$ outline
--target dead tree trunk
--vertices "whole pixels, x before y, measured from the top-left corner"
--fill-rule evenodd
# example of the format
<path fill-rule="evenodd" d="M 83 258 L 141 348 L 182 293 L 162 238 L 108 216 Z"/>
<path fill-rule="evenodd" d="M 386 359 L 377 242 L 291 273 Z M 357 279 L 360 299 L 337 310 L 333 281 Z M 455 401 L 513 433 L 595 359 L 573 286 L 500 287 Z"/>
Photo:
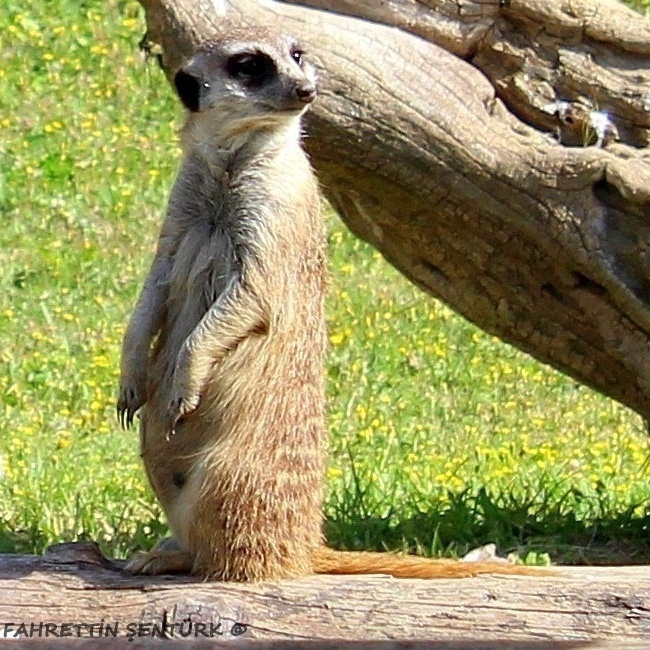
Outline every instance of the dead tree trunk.
<path fill-rule="evenodd" d="M 650 154 L 650 23 L 615 0 L 395 0 L 387 4 L 368 0 L 306 0 L 290 4 L 268 0 L 140 0 L 147 13 L 149 39 L 163 46 L 163 64 L 170 74 L 221 19 L 218 10 L 227 10 L 229 19 L 244 23 L 270 21 L 299 36 L 321 71 L 321 96 L 309 116 L 307 145 L 327 197 L 354 232 L 374 245 L 406 276 L 488 331 L 650 417 Z"/>

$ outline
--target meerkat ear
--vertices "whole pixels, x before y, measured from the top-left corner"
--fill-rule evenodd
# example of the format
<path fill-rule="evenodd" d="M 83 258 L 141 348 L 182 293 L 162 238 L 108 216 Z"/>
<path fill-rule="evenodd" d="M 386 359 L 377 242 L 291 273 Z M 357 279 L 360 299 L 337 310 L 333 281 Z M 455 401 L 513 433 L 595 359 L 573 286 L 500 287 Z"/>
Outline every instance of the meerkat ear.
<path fill-rule="evenodd" d="M 209 84 L 196 76 L 185 68 L 179 70 L 174 77 L 174 83 L 178 96 L 185 107 L 192 112 L 198 112 L 200 109 L 200 103 L 205 90 L 209 88 Z"/>

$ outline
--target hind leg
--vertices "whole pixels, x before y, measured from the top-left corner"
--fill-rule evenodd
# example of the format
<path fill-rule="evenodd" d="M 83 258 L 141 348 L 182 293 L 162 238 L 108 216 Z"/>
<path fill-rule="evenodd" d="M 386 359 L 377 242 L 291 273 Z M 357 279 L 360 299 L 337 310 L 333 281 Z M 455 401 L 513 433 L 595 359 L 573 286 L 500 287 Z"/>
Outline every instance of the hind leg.
<path fill-rule="evenodd" d="M 129 560 L 124 568 L 125 572 L 133 574 L 156 575 L 174 573 L 185 573 L 190 574 L 193 566 L 193 556 L 180 545 L 172 536 L 159 541 L 151 551 L 136 554 Z"/>

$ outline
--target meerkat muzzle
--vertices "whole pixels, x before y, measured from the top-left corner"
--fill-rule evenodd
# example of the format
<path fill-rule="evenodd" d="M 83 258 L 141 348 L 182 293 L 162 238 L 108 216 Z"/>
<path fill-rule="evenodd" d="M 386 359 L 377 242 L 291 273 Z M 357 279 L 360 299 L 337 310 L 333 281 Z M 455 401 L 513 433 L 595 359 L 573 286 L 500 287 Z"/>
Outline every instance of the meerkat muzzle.
<path fill-rule="evenodd" d="M 296 87 L 295 90 L 295 95 L 299 101 L 305 104 L 309 104 L 315 99 L 316 95 L 316 88 L 314 84 L 310 83 L 306 83 Z"/>

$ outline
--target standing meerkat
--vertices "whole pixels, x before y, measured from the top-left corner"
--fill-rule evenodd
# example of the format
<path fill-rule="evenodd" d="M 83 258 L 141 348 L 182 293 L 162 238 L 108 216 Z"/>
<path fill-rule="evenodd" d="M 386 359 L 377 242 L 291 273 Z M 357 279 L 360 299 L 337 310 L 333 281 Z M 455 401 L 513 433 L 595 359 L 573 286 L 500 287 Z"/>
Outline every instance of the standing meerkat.
<path fill-rule="evenodd" d="M 140 409 L 141 451 L 148 478 L 167 515 L 173 537 L 129 562 L 128 569 L 135 573 L 189 572 L 208 579 L 248 581 L 294 577 L 315 573 L 385 573 L 405 577 L 457 577 L 484 573 L 527 573 L 526 567 L 396 557 L 385 553 L 350 553 L 328 550 L 322 538 L 322 494 L 326 461 L 324 362 L 326 335 L 324 312 L 326 238 L 317 183 L 300 142 L 302 113 L 316 96 L 315 75 L 296 40 L 265 29 L 225 29 L 202 46 L 174 77 L 175 89 L 188 114 L 182 133 L 183 161 L 172 191 L 153 262 L 124 337 L 117 411 L 123 425 L 129 427 Z"/>

